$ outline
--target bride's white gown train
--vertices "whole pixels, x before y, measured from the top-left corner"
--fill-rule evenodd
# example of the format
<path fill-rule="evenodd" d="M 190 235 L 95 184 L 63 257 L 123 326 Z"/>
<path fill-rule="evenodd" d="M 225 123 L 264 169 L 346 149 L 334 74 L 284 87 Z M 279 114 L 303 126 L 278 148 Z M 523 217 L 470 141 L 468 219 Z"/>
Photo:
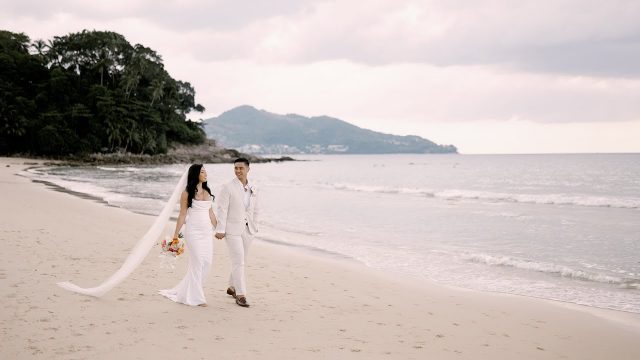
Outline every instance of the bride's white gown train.
<path fill-rule="evenodd" d="M 209 216 L 209 210 L 212 205 L 212 201 L 202 201 L 193 199 L 192 205 L 187 211 L 185 238 L 186 246 L 186 251 L 189 257 L 189 262 L 187 271 L 183 279 L 173 288 L 159 291 L 160 294 L 176 302 L 188 305 L 197 305 L 206 304 L 206 300 L 203 289 L 203 286 L 211 267 L 213 251 L 213 230 Z"/>

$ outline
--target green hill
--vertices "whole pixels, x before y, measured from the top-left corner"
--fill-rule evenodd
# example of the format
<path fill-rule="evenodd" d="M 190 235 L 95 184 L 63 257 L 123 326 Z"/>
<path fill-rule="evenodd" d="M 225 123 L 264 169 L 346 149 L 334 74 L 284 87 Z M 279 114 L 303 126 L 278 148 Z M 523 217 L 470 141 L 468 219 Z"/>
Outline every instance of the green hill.
<path fill-rule="evenodd" d="M 380 154 L 389 153 L 457 153 L 457 148 L 452 145 L 439 145 L 429 140 L 416 136 L 400 136 L 381 133 L 361 128 L 341 120 L 325 116 L 315 117 L 308 117 L 292 114 L 283 115 L 275 114 L 246 105 L 229 110 L 217 117 L 204 120 L 204 128 L 208 138 L 215 139 L 220 145 L 237 149 L 243 152 L 259 154 L 308 153 Z"/>

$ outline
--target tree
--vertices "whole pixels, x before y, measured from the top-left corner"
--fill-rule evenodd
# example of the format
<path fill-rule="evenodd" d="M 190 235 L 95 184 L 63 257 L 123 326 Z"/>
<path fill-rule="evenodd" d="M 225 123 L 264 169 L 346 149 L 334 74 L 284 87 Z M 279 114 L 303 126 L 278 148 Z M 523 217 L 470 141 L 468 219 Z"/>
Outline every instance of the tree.
<path fill-rule="evenodd" d="M 22 33 L 14 33 L 6 31 L 0 31 L 0 153 L 5 153 L 11 150 L 18 151 L 23 151 L 29 147 L 28 138 L 29 134 L 34 125 L 33 120 L 36 116 L 36 105 L 35 100 L 40 87 L 47 79 L 47 71 L 41 59 L 29 54 L 29 37 Z"/>
<path fill-rule="evenodd" d="M 73 153 L 127 151 L 152 154 L 166 152 L 169 143 L 200 143 L 206 139 L 201 126 L 188 120 L 187 115 L 193 111 L 203 111 L 204 107 L 195 103 L 195 91 L 189 83 L 173 79 L 164 68 L 161 56 L 151 49 L 139 44 L 132 45 L 121 35 L 113 32 L 83 31 L 62 36 L 57 36 L 47 42 L 39 39 L 30 44 L 27 35 L 0 31 L 0 153 L 26 151 L 34 154 L 61 155 Z"/>
<path fill-rule="evenodd" d="M 161 99 L 164 93 L 164 80 L 154 79 L 151 83 L 150 90 L 152 91 L 152 95 L 151 102 L 149 108 L 153 107 L 154 100 L 155 101 Z"/>

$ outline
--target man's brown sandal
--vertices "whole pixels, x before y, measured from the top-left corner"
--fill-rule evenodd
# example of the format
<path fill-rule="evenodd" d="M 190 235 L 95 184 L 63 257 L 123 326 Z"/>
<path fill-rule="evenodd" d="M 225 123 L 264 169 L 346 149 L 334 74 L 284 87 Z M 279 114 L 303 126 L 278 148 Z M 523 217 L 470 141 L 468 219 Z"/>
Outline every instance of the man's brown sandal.
<path fill-rule="evenodd" d="M 247 302 L 245 297 L 243 296 L 239 297 L 236 297 L 236 304 L 242 307 L 248 307 L 250 306 Z"/>
<path fill-rule="evenodd" d="M 229 287 L 226 292 L 228 292 L 226 293 L 234 298 L 236 298 L 236 293 L 234 288 L 233 287 Z"/>

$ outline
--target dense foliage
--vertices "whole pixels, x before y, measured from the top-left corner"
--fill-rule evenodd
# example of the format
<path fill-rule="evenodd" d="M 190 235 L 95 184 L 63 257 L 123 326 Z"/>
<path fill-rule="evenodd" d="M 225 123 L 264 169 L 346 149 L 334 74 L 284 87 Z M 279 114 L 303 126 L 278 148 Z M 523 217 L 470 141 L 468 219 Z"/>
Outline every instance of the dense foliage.
<path fill-rule="evenodd" d="M 201 112 L 205 109 L 194 101 L 195 91 L 189 83 L 173 79 L 164 68 L 161 57 L 153 50 L 138 44 L 133 46 L 121 35 L 113 32 L 87 31 L 56 37 L 51 41 L 37 40 L 33 42 L 24 34 L 0 30 L 0 154 L 21 153 L 52 156 L 87 153 L 123 151 L 142 154 L 166 153 L 169 143 L 196 144 L 205 141 L 205 134 L 199 123 L 189 121 L 186 115 L 193 111 Z"/>

